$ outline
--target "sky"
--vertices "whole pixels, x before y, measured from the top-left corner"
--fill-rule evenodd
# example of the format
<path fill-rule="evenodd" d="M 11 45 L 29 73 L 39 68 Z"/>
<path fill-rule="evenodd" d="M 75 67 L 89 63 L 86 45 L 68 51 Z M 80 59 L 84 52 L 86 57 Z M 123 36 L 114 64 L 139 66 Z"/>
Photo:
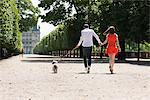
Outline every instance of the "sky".
<path fill-rule="evenodd" d="M 54 25 L 44 22 L 40 22 L 42 21 L 39 17 L 37 25 L 40 26 L 40 33 L 41 31 L 40 39 L 41 39 L 53 30 L 55 29 Z M 39 0 L 31 0 L 34 6 L 37 7 L 40 2 Z M 40 9 L 41 13 L 43 14 L 46 12 L 42 9 Z"/>

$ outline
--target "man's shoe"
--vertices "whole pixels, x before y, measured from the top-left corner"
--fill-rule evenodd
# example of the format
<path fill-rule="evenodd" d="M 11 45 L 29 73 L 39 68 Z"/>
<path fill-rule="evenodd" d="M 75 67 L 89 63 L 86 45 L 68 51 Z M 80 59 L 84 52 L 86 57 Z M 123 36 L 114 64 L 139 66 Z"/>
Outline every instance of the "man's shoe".
<path fill-rule="evenodd" d="M 87 70 L 87 73 L 90 73 L 90 65 Z"/>

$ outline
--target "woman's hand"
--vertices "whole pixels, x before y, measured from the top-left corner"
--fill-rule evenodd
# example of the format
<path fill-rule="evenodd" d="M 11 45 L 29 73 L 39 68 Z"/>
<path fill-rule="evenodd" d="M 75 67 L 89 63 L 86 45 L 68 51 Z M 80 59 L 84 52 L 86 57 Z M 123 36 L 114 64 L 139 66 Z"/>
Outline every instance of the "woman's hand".
<path fill-rule="evenodd" d="M 118 51 L 121 52 L 121 48 L 119 47 L 118 46 Z"/>
<path fill-rule="evenodd" d="M 103 43 L 98 44 L 101 46 L 102 46 L 105 44 Z"/>

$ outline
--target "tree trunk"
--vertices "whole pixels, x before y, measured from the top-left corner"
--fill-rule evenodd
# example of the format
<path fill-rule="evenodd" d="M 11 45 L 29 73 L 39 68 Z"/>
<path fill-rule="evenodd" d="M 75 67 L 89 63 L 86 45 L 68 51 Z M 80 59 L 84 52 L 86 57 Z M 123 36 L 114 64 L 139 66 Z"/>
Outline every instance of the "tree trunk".
<path fill-rule="evenodd" d="M 140 53 L 140 41 L 138 39 L 138 49 L 137 60 L 139 63 Z"/>
<path fill-rule="evenodd" d="M 118 55 L 118 59 L 121 60 L 125 60 L 126 56 L 125 58 L 125 39 L 123 39 L 119 41 L 121 50 L 120 54 Z"/>

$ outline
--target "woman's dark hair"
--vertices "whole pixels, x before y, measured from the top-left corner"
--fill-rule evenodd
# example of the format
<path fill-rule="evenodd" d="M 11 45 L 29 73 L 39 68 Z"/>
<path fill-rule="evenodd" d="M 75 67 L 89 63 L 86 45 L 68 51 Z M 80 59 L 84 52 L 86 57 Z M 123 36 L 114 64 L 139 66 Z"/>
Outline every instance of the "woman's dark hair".
<path fill-rule="evenodd" d="M 115 33 L 115 29 L 114 28 L 110 28 L 109 32 L 110 34 L 114 34 Z"/>

